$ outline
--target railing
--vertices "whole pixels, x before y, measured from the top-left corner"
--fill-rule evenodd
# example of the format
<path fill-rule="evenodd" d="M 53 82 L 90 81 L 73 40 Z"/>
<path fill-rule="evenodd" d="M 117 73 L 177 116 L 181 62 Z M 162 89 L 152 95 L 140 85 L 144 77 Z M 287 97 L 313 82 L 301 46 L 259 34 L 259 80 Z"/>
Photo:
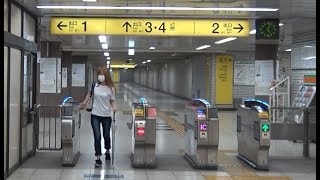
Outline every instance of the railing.
<path fill-rule="evenodd" d="M 37 114 L 35 123 L 36 129 L 36 136 L 35 138 L 38 150 L 58 150 L 58 151 L 62 149 L 61 142 L 61 114 L 62 106 L 60 105 L 38 105 L 37 108 Z"/>
<path fill-rule="evenodd" d="M 287 77 L 274 86 L 270 88 L 271 95 L 270 93 L 269 97 L 269 102 L 270 106 L 275 107 L 290 107 L 290 77 Z M 288 109 L 271 109 L 270 113 L 269 113 L 271 116 L 271 122 L 275 123 L 278 122 L 280 123 L 283 122 L 285 117 L 288 112 Z M 281 91 L 281 87 L 283 87 L 286 83 L 286 87 L 285 91 Z"/>
<path fill-rule="evenodd" d="M 270 120 L 271 123 L 277 125 L 277 126 L 283 124 L 281 125 L 285 126 L 289 124 L 294 124 L 300 126 L 298 127 L 303 127 L 303 137 L 300 136 L 300 138 L 298 138 L 303 140 L 303 156 L 305 157 L 309 157 L 309 141 L 313 139 L 311 138 L 316 138 L 316 127 L 315 129 L 316 124 L 312 124 L 309 128 L 309 112 L 311 109 L 315 109 L 317 107 L 270 107 L 269 110 L 288 110 L 289 112 L 300 111 L 300 113 L 298 113 L 302 116 L 303 114 L 303 124 L 294 123 L 296 122 L 293 120 L 285 121 L 281 123 L 277 122 L 273 122 Z M 290 134 L 294 134 L 297 135 L 302 132 L 290 132 L 291 129 L 289 128 L 283 128 L 287 130 L 285 133 L 288 137 L 290 137 Z M 271 139 L 282 139 L 285 137 L 276 137 L 278 134 L 273 136 L 272 131 L 273 126 L 272 128 L 271 126 Z M 289 116 L 290 118 L 294 116 Z M 312 128 L 310 132 L 310 127 Z M 288 118 L 287 116 L 286 119 Z M 287 139 L 290 140 L 289 138 Z"/>

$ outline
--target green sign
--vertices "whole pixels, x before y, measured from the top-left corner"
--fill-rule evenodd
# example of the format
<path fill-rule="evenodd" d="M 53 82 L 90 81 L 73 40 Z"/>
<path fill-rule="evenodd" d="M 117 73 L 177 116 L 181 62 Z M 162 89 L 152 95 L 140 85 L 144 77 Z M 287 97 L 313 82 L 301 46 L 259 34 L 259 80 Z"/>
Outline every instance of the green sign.
<path fill-rule="evenodd" d="M 268 132 L 269 130 L 269 125 L 267 124 L 263 124 L 262 127 L 262 131 L 264 132 Z"/>

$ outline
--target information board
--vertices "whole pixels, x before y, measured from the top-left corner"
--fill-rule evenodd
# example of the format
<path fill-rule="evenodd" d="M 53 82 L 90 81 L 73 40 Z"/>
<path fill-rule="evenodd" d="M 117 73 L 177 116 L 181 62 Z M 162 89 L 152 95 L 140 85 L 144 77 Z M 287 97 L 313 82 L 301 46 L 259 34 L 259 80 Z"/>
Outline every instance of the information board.
<path fill-rule="evenodd" d="M 255 78 L 254 64 L 234 64 L 234 85 L 254 85 L 254 76 Z"/>
<path fill-rule="evenodd" d="M 233 57 L 229 55 L 221 55 L 216 57 L 216 78 L 215 76 L 216 82 L 216 104 L 229 105 L 233 104 Z"/>
<path fill-rule="evenodd" d="M 270 86 L 273 79 L 274 81 L 274 75 L 273 60 L 256 60 L 255 63 L 255 95 L 269 95 L 270 93 Z"/>
<path fill-rule="evenodd" d="M 75 87 L 84 87 L 85 85 L 85 64 L 72 64 L 72 86 Z"/>
<path fill-rule="evenodd" d="M 57 91 L 57 58 L 40 58 L 40 93 L 56 93 Z"/>

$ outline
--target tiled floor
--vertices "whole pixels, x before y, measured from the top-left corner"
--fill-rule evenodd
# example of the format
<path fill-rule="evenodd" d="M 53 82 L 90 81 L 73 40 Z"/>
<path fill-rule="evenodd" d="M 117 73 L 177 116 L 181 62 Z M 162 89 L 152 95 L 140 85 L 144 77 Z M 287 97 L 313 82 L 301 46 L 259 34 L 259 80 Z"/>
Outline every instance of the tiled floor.
<path fill-rule="evenodd" d="M 169 117 L 174 118 L 179 122 L 183 123 L 183 119 L 184 108 L 187 101 L 137 85 L 127 84 L 117 84 L 116 104 L 118 111 L 116 115 L 116 123 L 118 128 L 116 132 L 115 161 L 113 166 L 108 162 L 103 161 L 103 165 L 101 169 L 93 169 L 94 156 L 93 139 L 90 121 L 90 114 L 85 111 L 81 111 L 82 119 L 82 125 L 80 131 L 80 149 L 81 155 L 75 167 L 61 167 L 61 159 L 62 152 L 37 152 L 36 156 L 29 159 L 16 170 L 8 179 L 22 180 L 34 180 L 41 179 L 45 180 L 58 179 L 70 180 L 73 179 L 125 179 L 150 180 L 154 179 L 165 180 L 173 180 L 230 179 L 263 179 L 264 176 L 272 179 L 297 179 L 308 180 L 316 179 L 315 152 L 315 144 L 311 144 L 310 149 L 310 158 L 306 159 L 302 157 L 302 144 L 285 141 L 271 141 L 270 154 L 270 170 L 266 172 L 253 170 L 245 165 L 242 166 L 253 172 L 254 176 L 248 176 L 236 177 L 231 173 L 224 170 L 226 168 L 218 168 L 218 170 L 195 170 L 190 167 L 183 157 L 184 149 L 184 138 L 173 130 L 157 130 L 156 135 L 157 142 L 156 147 L 157 169 L 133 169 L 131 166 L 129 156 L 131 152 L 131 131 L 126 124 L 131 122 L 131 115 L 126 112 L 131 111 L 130 104 L 138 101 L 139 97 L 144 96 L 153 105 L 163 112 L 167 110 L 176 114 Z M 221 111 L 219 124 L 219 150 L 226 156 L 238 162 L 237 155 L 236 116 L 236 112 L 227 112 Z M 157 123 L 162 124 L 165 122 L 161 119 L 157 118 Z M 223 157 L 220 163 L 223 165 Z M 102 149 L 105 144 L 102 142 Z"/>

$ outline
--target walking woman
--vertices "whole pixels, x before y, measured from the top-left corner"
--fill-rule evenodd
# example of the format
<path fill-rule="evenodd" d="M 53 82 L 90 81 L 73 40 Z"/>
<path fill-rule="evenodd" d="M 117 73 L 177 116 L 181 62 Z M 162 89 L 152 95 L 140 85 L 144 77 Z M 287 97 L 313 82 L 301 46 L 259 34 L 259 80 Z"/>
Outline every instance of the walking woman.
<path fill-rule="evenodd" d="M 98 82 L 93 84 L 84 101 L 80 105 L 80 109 L 84 108 L 90 99 L 91 99 L 93 103 L 92 107 L 91 118 L 91 125 L 93 130 L 95 154 L 96 158 L 95 163 L 95 167 L 101 167 L 102 163 L 100 159 L 101 155 L 102 155 L 101 150 L 101 139 L 100 124 L 102 124 L 104 142 L 106 151 L 105 156 L 105 160 L 110 160 L 110 154 L 109 149 L 111 148 L 110 141 L 110 129 L 112 120 L 111 116 L 113 112 L 115 112 L 114 106 L 115 94 L 115 88 L 108 70 L 105 66 L 101 66 L 97 68 L 97 74 Z"/>

